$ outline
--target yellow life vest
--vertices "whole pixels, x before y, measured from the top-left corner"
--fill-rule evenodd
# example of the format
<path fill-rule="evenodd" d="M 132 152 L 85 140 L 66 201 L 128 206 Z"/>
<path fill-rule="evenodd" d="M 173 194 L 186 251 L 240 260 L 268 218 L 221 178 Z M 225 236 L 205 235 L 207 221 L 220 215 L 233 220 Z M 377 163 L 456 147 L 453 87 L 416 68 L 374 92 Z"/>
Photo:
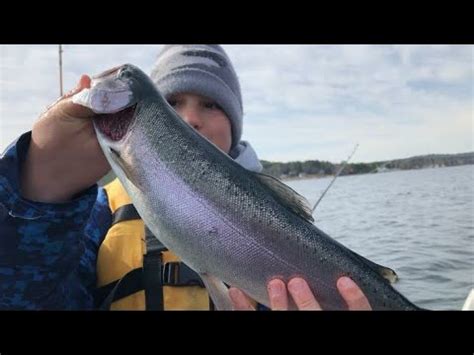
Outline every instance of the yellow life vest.
<path fill-rule="evenodd" d="M 97 286 L 100 288 L 122 279 L 125 275 L 133 270 L 142 268 L 146 250 L 144 222 L 140 219 L 135 219 L 118 222 L 111 227 L 99 249 L 97 265 Z M 163 285 L 163 310 L 209 310 L 211 306 L 208 293 L 205 288 L 196 285 L 186 286 Z M 131 203 L 130 198 L 117 178 L 104 187 L 107 194 L 110 208 L 113 214 L 120 208 Z M 114 302 L 110 306 L 110 310 L 146 310 L 145 290 L 141 290 Z M 169 250 L 161 252 L 162 265 L 177 263 L 181 260 Z"/>

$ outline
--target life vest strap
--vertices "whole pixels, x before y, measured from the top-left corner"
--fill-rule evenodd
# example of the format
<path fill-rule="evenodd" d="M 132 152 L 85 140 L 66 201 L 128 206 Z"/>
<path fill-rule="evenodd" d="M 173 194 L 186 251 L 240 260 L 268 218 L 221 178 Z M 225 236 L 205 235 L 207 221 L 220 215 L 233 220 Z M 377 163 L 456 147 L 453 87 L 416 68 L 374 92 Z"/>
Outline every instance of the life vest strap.
<path fill-rule="evenodd" d="M 170 262 L 162 264 L 162 252 L 168 250 L 153 234 L 145 225 L 146 254 L 143 257 L 143 268 L 137 268 L 127 273 L 120 279 L 103 286 L 96 290 L 96 299 L 100 309 L 109 309 L 112 303 L 142 290 L 145 290 L 145 301 L 147 310 L 163 310 L 163 286 L 196 286 L 205 287 L 201 279 L 197 273 L 188 266 L 182 262 Z M 112 217 L 112 225 L 123 221 L 140 219 L 138 212 L 132 204 L 127 204 L 117 209 Z"/>
<path fill-rule="evenodd" d="M 137 268 L 132 270 L 126 274 L 120 279 L 103 286 L 95 290 L 95 299 L 99 310 L 110 310 L 111 304 L 118 300 L 126 297 L 144 289 L 143 282 L 143 268 Z"/>
<path fill-rule="evenodd" d="M 163 288 L 162 265 L 162 256 L 160 250 L 156 250 L 154 251 L 147 251 L 143 259 L 143 283 L 145 294 L 146 310 L 164 310 L 163 301 Z"/>
<path fill-rule="evenodd" d="M 141 218 L 133 204 L 127 204 L 120 207 L 113 213 L 112 218 L 112 226 L 117 223 L 124 221 L 131 220 L 141 219 Z"/>
<path fill-rule="evenodd" d="M 178 286 L 199 286 L 203 288 L 205 287 L 203 282 L 198 273 L 197 273 L 184 263 L 182 262 L 168 262 L 164 264 L 163 271 L 163 285 Z"/>
<path fill-rule="evenodd" d="M 99 309 L 110 309 L 110 305 L 114 302 L 145 289 L 144 278 L 144 268 L 136 268 L 128 273 L 120 279 L 103 286 L 96 290 L 96 299 L 99 304 Z M 196 286 L 205 287 L 199 275 L 185 264 L 181 262 L 169 262 L 162 265 L 162 271 L 161 286 L 172 286 L 177 287 Z M 144 292 L 146 296 L 147 291 Z"/>

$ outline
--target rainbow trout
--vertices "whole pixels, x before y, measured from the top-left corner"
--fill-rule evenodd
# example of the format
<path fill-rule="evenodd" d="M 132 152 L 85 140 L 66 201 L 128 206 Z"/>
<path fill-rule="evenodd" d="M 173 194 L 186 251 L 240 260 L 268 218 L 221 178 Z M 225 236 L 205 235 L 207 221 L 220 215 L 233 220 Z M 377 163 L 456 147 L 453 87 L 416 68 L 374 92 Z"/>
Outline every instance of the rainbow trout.
<path fill-rule="evenodd" d="M 182 120 L 156 88 L 150 78 L 138 68 L 127 64 L 107 71 L 93 78 L 91 88 L 83 90 L 73 98 L 74 102 L 90 108 L 95 112 L 94 125 L 100 145 L 112 168 L 129 194 L 138 212 L 150 229 L 164 245 L 175 253 L 201 276 L 218 309 L 232 309 L 225 284 L 238 287 L 259 303 L 269 306 L 266 284 L 273 278 L 279 278 L 286 282 L 292 277 L 299 276 L 307 281 L 323 309 L 348 309 L 336 287 L 337 278 L 345 275 L 352 278 L 364 292 L 373 308 L 377 310 L 414 310 L 419 309 L 390 285 L 396 278 L 394 271 L 364 258 L 330 237 L 314 225 L 310 206 L 303 197 L 275 178 L 246 170 Z"/>

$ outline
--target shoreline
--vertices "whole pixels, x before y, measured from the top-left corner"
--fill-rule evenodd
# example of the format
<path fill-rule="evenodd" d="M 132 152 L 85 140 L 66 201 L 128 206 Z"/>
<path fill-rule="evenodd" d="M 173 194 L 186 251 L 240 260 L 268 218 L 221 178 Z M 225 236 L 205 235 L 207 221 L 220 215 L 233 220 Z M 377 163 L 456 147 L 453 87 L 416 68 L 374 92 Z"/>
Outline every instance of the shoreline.
<path fill-rule="evenodd" d="M 360 175 L 364 175 L 381 174 L 402 171 L 421 170 L 430 169 L 449 168 L 454 167 L 470 165 L 474 165 L 474 164 L 459 164 L 461 165 L 443 166 L 428 166 L 420 168 L 402 169 L 389 169 L 382 171 L 377 171 L 365 173 L 348 174 L 342 175 L 337 176 L 342 177 Z M 284 181 L 309 180 L 310 179 L 321 179 L 323 178 L 334 177 L 334 174 L 323 175 L 319 174 L 307 174 L 303 176 L 294 176 L 278 177 L 279 180 Z"/>

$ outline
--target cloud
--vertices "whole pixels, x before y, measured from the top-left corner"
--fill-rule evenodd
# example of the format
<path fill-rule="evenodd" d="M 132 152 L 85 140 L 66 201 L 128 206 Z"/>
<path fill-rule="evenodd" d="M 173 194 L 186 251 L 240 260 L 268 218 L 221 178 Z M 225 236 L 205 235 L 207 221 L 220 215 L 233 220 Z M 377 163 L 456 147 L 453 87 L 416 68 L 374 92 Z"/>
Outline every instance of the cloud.
<path fill-rule="evenodd" d="M 244 138 L 250 141 L 262 158 L 269 160 L 293 160 L 316 159 L 339 161 L 346 158 L 355 143 L 362 144 L 353 160 L 368 161 L 390 159 L 434 152 L 451 153 L 472 150 L 473 76 L 473 46 L 334 46 L 224 45 L 225 49 L 233 62 L 241 82 L 245 113 Z M 58 81 L 57 46 L 0 46 L 0 150 L 20 134 L 29 129 L 42 110 L 58 96 Z M 64 86 L 66 90 L 73 87 L 82 73 L 94 74 L 121 63 L 133 63 L 149 73 L 161 46 L 66 46 L 64 48 Z"/>

